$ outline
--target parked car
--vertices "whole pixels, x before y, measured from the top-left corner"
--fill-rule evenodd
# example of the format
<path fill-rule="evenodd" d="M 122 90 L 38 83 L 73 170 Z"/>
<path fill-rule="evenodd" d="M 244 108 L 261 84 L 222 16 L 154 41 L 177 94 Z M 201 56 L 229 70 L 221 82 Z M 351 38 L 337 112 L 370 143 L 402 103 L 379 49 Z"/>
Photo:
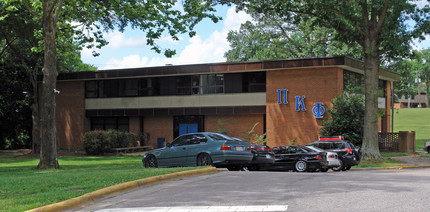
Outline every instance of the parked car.
<path fill-rule="evenodd" d="M 246 166 L 247 169 L 251 171 L 255 171 L 259 170 L 263 168 L 267 168 L 273 166 L 273 164 L 275 160 L 274 154 L 272 150 L 269 146 L 265 145 L 261 145 L 252 143 L 243 139 L 233 137 L 233 139 L 240 141 L 247 142 L 248 142 L 250 146 L 248 147 L 247 151 L 249 151 L 253 154 L 253 158 L 252 159 Z"/>
<path fill-rule="evenodd" d="M 275 158 L 274 169 L 277 170 L 291 170 L 299 172 L 303 172 L 308 171 L 325 169 L 328 167 L 328 163 L 326 159 L 326 152 L 318 152 L 311 149 L 307 147 L 296 145 L 286 145 L 282 146 L 278 146 L 271 148 L 275 154 Z"/>
<path fill-rule="evenodd" d="M 248 142 L 234 140 L 233 138 L 218 133 L 206 132 L 199 132 L 182 135 L 178 137 L 166 147 L 149 151 L 144 156 L 142 160 L 144 167 L 165 167 L 188 166 L 198 166 L 213 165 L 216 167 L 221 167 L 231 169 L 244 166 L 250 162 L 253 158 L 253 154 L 247 150 L 250 146 Z"/>
<path fill-rule="evenodd" d="M 423 146 L 424 151 L 428 151 L 426 152 L 430 153 L 430 141 L 428 141 L 424 143 L 424 148 Z"/>
<path fill-rule="evenodd" d="M 329 168 L 335 168 L 339 167 L 341 162 L 339 158 L 338 159 L 338 154 L 334 152 L 326 151 L 316 147 L 312 146 L 305 146 L 307 147 L 318 152 L 325 152 L 327 153 L 326 156 L 328 164 L 328 168 L 324 168 L 318 171 L 324 172 L 328 171 Z"/>
<path fill-rule="evenodd" d="M 349 141 L 343 139 L 343 136 L 321 136 L 318 141 L 313 142 L 306 145 L 307 146 L 313 146 L 328 151 L 336 152 L 340 160 L 340 166 L 331 168 L 334 171 L 344 171 L 348 170 L 353 166 L 359 164 L 361 155 L 360 148 L 355 146 Z"/>

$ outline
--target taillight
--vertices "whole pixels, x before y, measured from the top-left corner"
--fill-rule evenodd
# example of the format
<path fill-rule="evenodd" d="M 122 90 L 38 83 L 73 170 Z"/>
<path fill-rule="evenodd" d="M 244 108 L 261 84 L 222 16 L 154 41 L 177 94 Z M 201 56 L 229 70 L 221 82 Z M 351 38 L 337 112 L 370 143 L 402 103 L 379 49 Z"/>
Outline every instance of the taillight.
<path fill-rule="evenodd" d="M 327 156 L 330 158 L 335 158 L 335 155 L 331 154 Z"/>
<path fill-rule="evenodd" d="M 247 151 L 251 152 L 252 151 L 252 147 L 251 146 L 247 148 Z"/>
<path fill-rule="evenodd" d="M 231 147 L 227 145 L 222 145 L 220 149 L 221 150 L 231 150 Z"/>
<path fill-rule="evenodd" d="M 349 148 L 345 148 L 346 151 L 350 154 L 352 154 L 352 150 Z"/>
<path fill-rule="evenodd" d="M 314 159 L 320 160 L 323 158 L 320 156 L 316 156 L 316 158 Z"/>

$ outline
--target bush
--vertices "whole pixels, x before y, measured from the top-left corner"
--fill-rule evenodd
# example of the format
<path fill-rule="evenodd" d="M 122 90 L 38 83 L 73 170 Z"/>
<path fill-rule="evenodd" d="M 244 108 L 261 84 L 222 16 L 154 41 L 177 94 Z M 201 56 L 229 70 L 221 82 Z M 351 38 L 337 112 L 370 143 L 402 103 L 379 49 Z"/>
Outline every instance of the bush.
<path fill-rule="evenodd" d="M 138 136 L 136 134 L 127 132 L 115 131 L 116 130 L 101 131 L 95 130 L 97 131 L 91 131 L 84 134 L 83 142 L 83 146 L 87 154 L 92 155 L 102 155 L 105 153 L 111 152 L 111 148 L 119 148 L 133 146 L 137 145 Z"/>
<path fill-rule="evenodd" d="M 364 105 L 364 100 L 362 95 L 352 95 L 346 96 L 342 97 L 337 97 L 332 100 L 333 108 L 328 108 L 328 113 L 331 117 L 327 120 L 323 121 L 321 131 L 321 135 L 330 136 L 343 135 L 345 139 L 353 142 L 353 144 L 361 146 L 363 136 L 364 114 L 365 110 Z"/>

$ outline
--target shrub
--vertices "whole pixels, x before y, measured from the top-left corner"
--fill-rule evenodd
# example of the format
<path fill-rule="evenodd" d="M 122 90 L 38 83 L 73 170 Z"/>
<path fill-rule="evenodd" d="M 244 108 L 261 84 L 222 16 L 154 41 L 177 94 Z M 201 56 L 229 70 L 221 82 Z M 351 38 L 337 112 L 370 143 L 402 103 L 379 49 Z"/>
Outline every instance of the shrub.
<path fill-rule="evenodd" d="M 97 130 L 95 131 L 91 131 L 84 134 L 83 142 L 83 146 L 87 154 L 92 155 L 102 155 L 105 153 L 111 152 L 111 148 L 117 148 L 133 146 L 137 145 L 138 136 L 134 133 L 124 132 L 114 130 L 102 131 Z"/>
<path fill-rule="evenodd" d="M 364 100 L 362 95 L 348 95 L 350 96 L 338 97 L 332 100 L 333 108 L 329 108 L 327 113 L 331 116 L 328 120 L 324 120 L 322 126 L 321 131 L 321 135 L 327 136 L 342 135 L 344 136 L 345 140 L 348 140 L 352 142 L 356 145 L 361 145 L 362 141 L 363 134 L 364 116 Z"/>

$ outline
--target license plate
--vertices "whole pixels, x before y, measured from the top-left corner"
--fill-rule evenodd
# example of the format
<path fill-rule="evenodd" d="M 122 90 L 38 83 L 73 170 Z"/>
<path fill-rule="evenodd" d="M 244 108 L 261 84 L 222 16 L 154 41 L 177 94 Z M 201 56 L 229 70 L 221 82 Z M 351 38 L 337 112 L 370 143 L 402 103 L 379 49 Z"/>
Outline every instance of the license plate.
<path fill-rule="evenodd" d="M 236 147 L 236 151 L 243 151 L 243 147 Z"/>

